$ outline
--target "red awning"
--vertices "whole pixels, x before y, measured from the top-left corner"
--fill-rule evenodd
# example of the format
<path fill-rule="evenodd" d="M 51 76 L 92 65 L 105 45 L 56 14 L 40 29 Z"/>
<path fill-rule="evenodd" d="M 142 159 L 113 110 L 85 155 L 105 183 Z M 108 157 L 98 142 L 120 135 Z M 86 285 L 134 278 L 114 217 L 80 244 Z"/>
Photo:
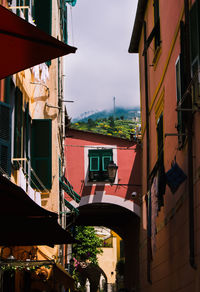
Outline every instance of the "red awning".
<path fill-rule="evenodd" d="M 43 208 L 38 205 L 25 193 L 23 189 L 13 183 L 6 178 L 0 175 L 0 228 L 1 232 L 0 239 L 0 245 L 49 245 L 71 243 L 75 242 L 74 238 L 57 223 L 58 215 Z"/>
<path fill-rule="evenodd" d="M 58 57 L 66 55 L 71 53 L 75 53 L 76 48 L 65 44 L 55 38 L 50 36 L 25 20 L 19 17 L 1 5 L 0 6 L 0 39 L 1 43 L 0 50 L 0 80 L 8 76 L 29 68 L 36 65 Z"/>

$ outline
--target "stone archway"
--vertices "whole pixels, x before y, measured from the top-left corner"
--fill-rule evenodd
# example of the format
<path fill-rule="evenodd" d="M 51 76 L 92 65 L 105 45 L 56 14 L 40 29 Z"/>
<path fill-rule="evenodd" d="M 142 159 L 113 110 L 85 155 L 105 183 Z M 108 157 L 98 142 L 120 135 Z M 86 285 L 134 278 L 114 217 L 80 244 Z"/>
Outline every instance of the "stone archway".
<path fill-rule="evenodd" d="M 100 191 L 96 191 L 96 194 L 94 195 L 89 195 L 81 197 L 81 199 L 80 203 L 76 203 L 74 200 L 70 201 L 70 205 L 71 203 L 75 208 L 79 208 L 90 204 L 110 204 L 119 206 L 128 210 L 134 213 L 138 216 L 140 217 L 140 206 L 134 202 L 130 200 L 125 199 L 121 197 L 113 195 L 105 194 L 105 192 Z"/>
<path fill-rule="evenodd" d="M 96 226 L 104 226 L 113 230 L 124 240 L 125 250 L 125 275 L 124 279 L 125 287 L 130 291 L 136 289 L 139 285 L 139 231 L 140 219 L 138 215 L 132 210 L 140 210 L 136 206 L 127 208 L 126 204 L 128 203 L 120 201 L 125 205 L 125 207 L 121 205 L 114 203 L 116 204 L 108 202 L 109 197 L 106 204 L 106 200 L 102 200 L 103 196 L 98 202 L 97 199 L 90 201 L 87 203 L 81 199 L 82 203 L 78 207 L 80 214 L 75 220 L 75 225 Z"/>
<path fill-rule="evenodd" d="M 105 280 L 107 285 L 107 277 L 103 270 L 97 265 L 92 263 L 88 264 L 90 265 L 81 266 L 80 264 L 79 270 L 81 277 L 82 285 L 85 285 L 88 278 L 90 285 L 90 292 L 95 292 L 98 290 L 100 282 L 101 275 L 103 275 L 103 276 Z"/>

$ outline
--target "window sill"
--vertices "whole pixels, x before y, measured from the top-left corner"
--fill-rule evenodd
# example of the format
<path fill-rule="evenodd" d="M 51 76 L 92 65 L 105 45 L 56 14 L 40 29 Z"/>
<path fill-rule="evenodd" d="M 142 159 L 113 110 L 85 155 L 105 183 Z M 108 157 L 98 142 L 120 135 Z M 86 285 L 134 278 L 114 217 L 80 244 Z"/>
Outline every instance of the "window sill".
<path fill-rule="evenodd" d="M 86 186 L 94 186 L 92 185 L 98 186 L 103 186 L 112 184 L 108 181 L 90 181 L 88 180 L 85 185 Z"/>

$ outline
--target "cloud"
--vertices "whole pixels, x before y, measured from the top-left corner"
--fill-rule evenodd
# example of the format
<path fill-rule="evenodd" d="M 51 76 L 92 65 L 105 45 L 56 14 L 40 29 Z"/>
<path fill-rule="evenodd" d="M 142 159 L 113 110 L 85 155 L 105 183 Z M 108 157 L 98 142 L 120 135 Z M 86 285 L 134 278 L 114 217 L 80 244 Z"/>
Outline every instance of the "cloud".
<path fill-rule="evenodd" d="M 107 109 L 111 107 L 113 103 L 113 97 L 116 96 L 116 105 L 119 106 L 129 107 L 139 105 L 138 57 L 128 53 L 128 49 L 130 41 L 134 20 L 134 15 L 136 7 L 136 1 L 129 0 L 125 1 L 113 0 L 84 0 L 78 0 L 76 6 L 68 9 L 70 18 L 68 29 L 70 44 L 75 45 L 78 49 L 76 55 L 70 55 L 65 58 L 66 62 L 65 71 L 66 76 L 65 81 L 65 99 L 72 99 L 76 102 L 67 106 L 67 110 L 70 116 L 74 117 L 88 110 Z M 70 20 L 73 24 L 70 29 Z"/>

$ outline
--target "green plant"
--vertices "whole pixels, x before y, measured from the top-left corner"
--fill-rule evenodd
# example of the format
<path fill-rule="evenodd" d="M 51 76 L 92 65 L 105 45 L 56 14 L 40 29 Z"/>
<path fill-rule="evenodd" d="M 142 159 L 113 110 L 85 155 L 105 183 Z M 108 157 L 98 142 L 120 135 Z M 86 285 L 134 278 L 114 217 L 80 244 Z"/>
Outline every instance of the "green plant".
<path fill-rule="evenodd" d="M 103 252 L 101 248 L 102 244 L 102 239 L 101 239 L 96 235 L 94 227 L 88 226 L 77 226 L 76 229 L 76 238 L 80 243 L 73 244 L 73 251 L 72 256 L 79 262 L 83 262 L 88 261 L 95 264 L 98 264 L 97 255 L 102 253 Z"/>

